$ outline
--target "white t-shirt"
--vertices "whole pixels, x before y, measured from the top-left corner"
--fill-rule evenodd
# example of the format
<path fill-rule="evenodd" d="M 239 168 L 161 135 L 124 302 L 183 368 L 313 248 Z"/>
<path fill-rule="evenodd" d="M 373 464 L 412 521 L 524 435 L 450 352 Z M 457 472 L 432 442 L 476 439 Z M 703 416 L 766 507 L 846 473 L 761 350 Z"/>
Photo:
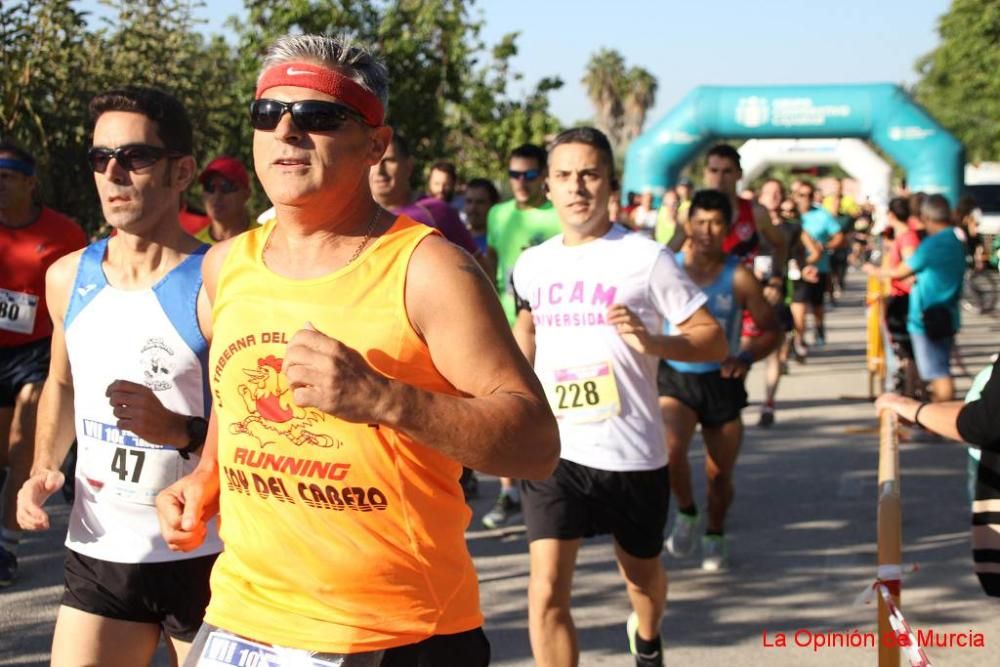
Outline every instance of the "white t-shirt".
<path fill-rule="evenodd" d="M 657 358 L 634 351 L 606 321 L 606 312 L 612 304 L 624 304 L 641 318 L 651 333 L 661 333 L 664 319 L 678 325 L 688 319 L 707 299 L 661 245 L 615 225 L 604 237 L 578 246 L 564 246 L 562 234 L 523 252 L 514 268 L 513 285 L 519 300 L 529 305 L 535 324 L 535 368 L 558 419 L 563 458 L 588 467 L 613 471 L 653 470 L 666 465 L 667 455 L 656 389 Z"/>

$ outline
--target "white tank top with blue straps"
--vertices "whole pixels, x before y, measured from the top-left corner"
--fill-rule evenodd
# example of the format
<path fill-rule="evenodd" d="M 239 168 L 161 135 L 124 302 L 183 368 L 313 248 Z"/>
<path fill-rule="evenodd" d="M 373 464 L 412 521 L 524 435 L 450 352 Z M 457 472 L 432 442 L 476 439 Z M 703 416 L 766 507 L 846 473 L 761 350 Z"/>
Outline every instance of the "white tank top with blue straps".
<path fill-rule="evenodd" d="M 733 286 L 733 282 L 736 269 L 741 263 L 739 257 L 729 255 L 720 274 L 709 286 L 699 286 L 707 298 L 706 307 L 723 329 L 729 346 L 730 356 L 739 353 L 742 322 L 742 310 L 737 302 Z M 668 360 L 665 362 L 679 372 L 697 374 L 720 370 L 719 362 L 703 362 L 699 363 Z M 680 331 L 669 322 L 665 322 L 664 333 L 676 336 Z M 677 265 L 682 268 L 686 265 L 683 251 L 675 254 Z"/>
<path fill-rule="evenodd" d="M 206 417 L 210 408 L 207 367 L 208 345 L 198 325 L 197 304 L 201 283 L 201 265 L 207 245 L 188 257 L 151 288 L 126 291 L 109 285 L 102 267 L 107 247 L 107 238 L 86 248 L 82 255 L 64 321 L 66 345 L 73 377 L 78 457 L 75 482 L 76 496 L 70 519 L 66 547 L 86 556 L 119 563 L 144 563 L 189 559 L 222 551 L 214 520 L 203 545 L 189 554 L 170 551 L 161 535 L 154 502 L 159 491 L 196 468 L 198 456 L 183 459 L 174 448 L 148 442 L 116 426 L 117 420 L 105 394 L 110 383 L 122 379 L 149 387 L 167 410 L 180 414 Z"/>

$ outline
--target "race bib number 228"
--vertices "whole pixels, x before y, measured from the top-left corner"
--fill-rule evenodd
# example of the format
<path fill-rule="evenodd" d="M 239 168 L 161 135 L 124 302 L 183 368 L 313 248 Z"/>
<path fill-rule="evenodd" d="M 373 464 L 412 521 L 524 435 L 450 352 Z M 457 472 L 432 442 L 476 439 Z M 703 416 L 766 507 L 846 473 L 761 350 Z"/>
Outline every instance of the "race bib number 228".
<path fill-rule="evenodd" d="M 620 413 L 620 401 L 613 370 L 610 362 L 600 362 L 588 365 L 556 370 L 551 373 L 545 385 L 546 394 L 556 418 L 572 423 L 586 423 L 606 420 Z"/>

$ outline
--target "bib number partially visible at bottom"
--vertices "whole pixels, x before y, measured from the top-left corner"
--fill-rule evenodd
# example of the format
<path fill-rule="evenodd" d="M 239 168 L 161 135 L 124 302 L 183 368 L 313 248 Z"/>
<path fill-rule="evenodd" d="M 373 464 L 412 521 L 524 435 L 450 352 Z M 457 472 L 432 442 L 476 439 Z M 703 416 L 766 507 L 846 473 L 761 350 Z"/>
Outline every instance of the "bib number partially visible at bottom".
<path fill-rule="evenodd" d="M 559 419 L 571 423 L 588 423 L 606 420 L 620 414 L 620 401 L 613 370 L 610 362 L 601 362 L 594 364 L 552 371 L 545 386 L 546 394 L 555 416 Z"/>
<path fill-rule="evenodd" d="M 357 655 L 347 655 L 333 656 L 329 654 L 318 655 L 306 650 L 269 646 L 236 636 L 222 630 L 214 630 L 209 634 L 203 650 L 199 656 L 195 667 L 375 667 L 380 664 L 384 655 L 382 651 Z"/>
<path fill-rule="evenodd" d="M 38 296 L 12 291 L 0 288 L 0 329 L 16 333 L 28 335 L 33 334 L 38 304 Z"/>

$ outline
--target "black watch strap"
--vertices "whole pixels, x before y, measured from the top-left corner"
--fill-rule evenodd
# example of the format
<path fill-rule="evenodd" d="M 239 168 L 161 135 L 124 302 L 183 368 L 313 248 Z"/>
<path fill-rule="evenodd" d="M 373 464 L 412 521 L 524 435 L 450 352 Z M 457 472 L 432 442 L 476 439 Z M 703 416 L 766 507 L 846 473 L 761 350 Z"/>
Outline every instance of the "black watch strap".
<path fill-rule="evenodd" d="M 191 454 L 195 453 L 202 448 L 206 440 L 208 423 L 203 417 L 192 416 L 187 417 L 185 426 L 188 439 L 188 445 L 177 451 L 183 459 L 188 460 Z"/>

